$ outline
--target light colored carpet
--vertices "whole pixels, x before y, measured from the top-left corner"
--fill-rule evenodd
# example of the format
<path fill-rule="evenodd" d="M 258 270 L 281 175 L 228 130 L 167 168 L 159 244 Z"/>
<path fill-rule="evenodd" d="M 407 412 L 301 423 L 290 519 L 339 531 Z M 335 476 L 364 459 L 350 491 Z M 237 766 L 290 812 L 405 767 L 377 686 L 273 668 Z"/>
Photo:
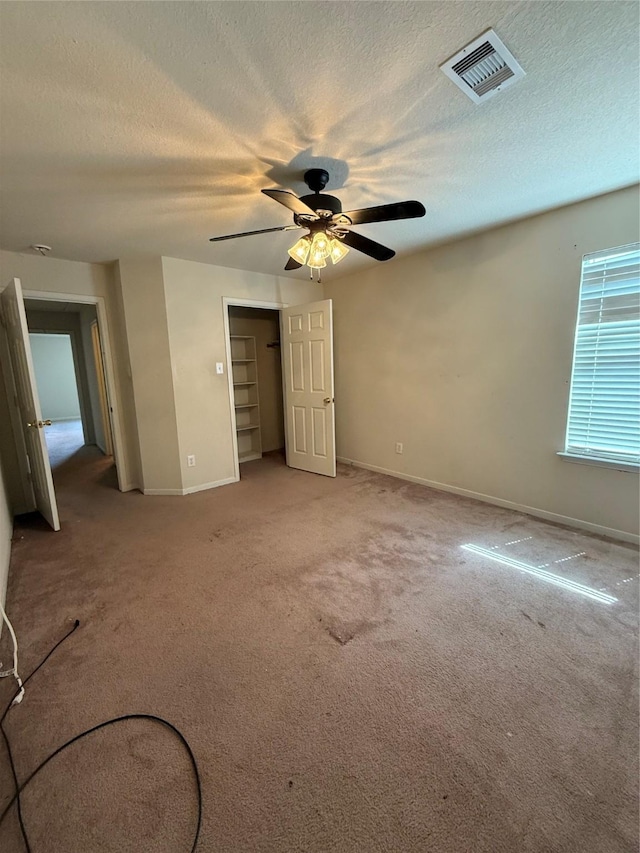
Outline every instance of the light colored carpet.
<path fill-rule="evenodd" d="M 63 530 L 55 535 L 33 518 L 17 524 L 7 605 L 21 641 L 23 670 L 28 673 L 76 616 L 83 624 L 33 680 L 23 704 L 11 711 L 7 723 L 21 777 L 65 739 L 107 718 L 132 711 L 159 714 L 179 726 L 194 748 L 203 778 L 204 820 L 199 852 L 226 853 L 631 853 L 637 849 L 637 553 L 634 549 L 503 510 L 360 470 L 340 466 L 336 481 L 287 469 L 276 456 L 244 465 L 241 483 L 181 498 L 119 494 L 107 461 L 93 448 L 85 448 L 59 469 L 58 488 Z M 194 788 L 186 759 L 168 734 L 136 722 L 127 729 L 106 730 L 56 759 L 23 797 L 34 853 L 187 853 L 195 812 Z M 532 565 L 553 564 L 553 571 L 618 598 L 606 605 L 460 548 L 470 541 Z M 0 829 L 0 850 L 22 851 L 14 813 Z M 3 757 L 0 792 L 6 802 L 11 787 Z"/>
<path fill-rule="evenodd" d="M 45 435 L 48 453 L 51 466 L 54 470 L 66 462 L 85 445 L 82 423 L 79 419 L 68 421 L 58 421 L 45 428 Z"/>

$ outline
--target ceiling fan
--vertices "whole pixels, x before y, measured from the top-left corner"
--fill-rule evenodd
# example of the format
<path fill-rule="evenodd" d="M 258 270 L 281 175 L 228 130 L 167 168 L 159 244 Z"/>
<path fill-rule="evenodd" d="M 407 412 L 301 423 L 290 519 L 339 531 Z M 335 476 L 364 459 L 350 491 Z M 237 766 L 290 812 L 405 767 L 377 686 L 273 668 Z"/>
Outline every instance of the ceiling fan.
<path fill-rule="evenodd" d="M 421 217 L 425 215 L 425 208 L 419 201 L 411 200 L 343 212 L 341 201 L 334 196 L 322 193 L 329 180 L 329 173 L 323 169 L 315 168 L 305 171 L 304 181 L 312 192 L 299 198 L 289 191 L 278 189 L 263 189 L 262 193 L 277 201 L 292 211 L 294 224 L 210 238 L 214 242 L 272 232 L 308 229 L 308 233 L 300 238 L 288 251 L 290 257 L 284 269 L 288 271 L 297 269 L 305 264 L 313 270 L 325 267 L 329 257 L 335 265 L 353 248 L 379 261 L 389 260 L 396 254 L 393 250 L 350 229 L 354 225 Z"/>

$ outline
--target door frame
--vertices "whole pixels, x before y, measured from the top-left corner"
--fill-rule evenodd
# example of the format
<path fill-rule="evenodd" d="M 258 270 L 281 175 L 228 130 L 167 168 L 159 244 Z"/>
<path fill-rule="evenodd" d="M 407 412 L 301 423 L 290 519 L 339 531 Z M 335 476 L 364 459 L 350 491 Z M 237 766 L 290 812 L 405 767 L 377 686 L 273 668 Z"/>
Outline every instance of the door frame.
<path fill-rule="evenodd" d="M 113 444 L 113 456 L 117 473 L 118 487 L 120 491 L 126 491 L 132 488 L 128 478 L 129 473 L 126 467 L 124 448 L 124 433 L 120 411 L 118 405 L 116 392 L 115 371 L 111 348 L 109 327 L 104 297 L 24 289 L 23 298 L 55 302 L 65 302 L 79 304 L 86 304 L 95 306 L 103 353 L 103 364 L 110 411 L 111 429 Z"/>
<path fill-rule="evenodd" d="M 90 322 L 90 332 L 94 358 L 98 386 L 99 404 L 101 412 L 105 447 L 100 449 L 108 456 L 113 456 L 113 438 L 111 420 L 109 410 L 109 397 L 106 386 L 104 359 L 100 330 L 97 319 Z M 96 437 L 96 443 L 99 448 L 100 446 L 97 441 L 97 434 Z"/>
<path fill-rule="evenodd" d="M 242 299 L 233 297 L 222 297 L 225 340 L 230 418 L 232 442 L 234 461 L 234 482 L 240 481 L 240 471 L 236 427 L 231 350 L 230 336 L 229 307 L 244 307 L 260 309 L 277 310 L 280 318 L 281 309 L 289 307 L 289 303 L 275 302 L 270 302 L 259 300 Z"/>

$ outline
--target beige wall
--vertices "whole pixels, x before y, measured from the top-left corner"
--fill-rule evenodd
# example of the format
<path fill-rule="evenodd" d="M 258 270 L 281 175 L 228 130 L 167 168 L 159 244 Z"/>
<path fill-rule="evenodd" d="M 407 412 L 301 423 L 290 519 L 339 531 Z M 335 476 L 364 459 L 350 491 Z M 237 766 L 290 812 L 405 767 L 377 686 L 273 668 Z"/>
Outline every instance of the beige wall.
<path fill-rule="evenodd" d="M 354 274 L 325 286 L 326 295 L 334 299 L 336 352 L 336 406 L 338 455 L 378 468 L 628 534 L 638 534 L 638 474 L 565 462 L 555 452 L 563 450 L 582 254 L 638 240 L 639 228 L 638 187 L 603 196 Z M 404 442 L 404 455 L 395 454 L 395 442 Z"/>
<path fill-rule="evenodd" d="M 162 262 L 160 256 L 148 259 L 120 260 L 118 264 L 132 377 L 143 489 L 146 494 L 163 493 L 180 493 L 182 489 L 175 404 L 164 289 Z"/>
<path fill-rule="evenodd" d="M 253 336 L 256 340 L 256 353 L 258 380 L 258 395 L 260 418 L 260 428 L 262 451 L 267 452 L 284 448 L 285 443 L 281 359 L 280 347 L 268 347 L 267 344 L 280 340 L 279 319 L 279 312 L 259 309 L 233 308 L 229 310 L 231 334 Z"/>
<path fill-rule="evenodd" d="M 321 286 L 314 283 L 169 258 L 162 258 L 180 450 L 183 488 L 188 490 L 232 480 L 235 476 L 234 465 L 224 323 L 223 297 L 276 303 L 297 304 L 322 298 Z M 190 453 L 196 456 L 196 468 L 187 468 L 187 457 Z M 216 375 L 215 362 L 224 362 L 225 375 Z"/>
<path fill-rule="evenodd" d="M 109 342 L 114 365 L 116 389 L 113 404 L 122 426 L 123 447 L 119 476 L 124 489 L 137 487 L 139 483 L 139 463 L 135 432 L 135 420 L 130 370 L 128 362 L 124 324 L 119 293 L 113 265 L 90 264 L 31 255 L 0 251 L 0 291 L 12 277 L 20 277 L 23 290 L 67 294 L 80 298 L 100 296 L 104 299 L 109 329 Z"/>

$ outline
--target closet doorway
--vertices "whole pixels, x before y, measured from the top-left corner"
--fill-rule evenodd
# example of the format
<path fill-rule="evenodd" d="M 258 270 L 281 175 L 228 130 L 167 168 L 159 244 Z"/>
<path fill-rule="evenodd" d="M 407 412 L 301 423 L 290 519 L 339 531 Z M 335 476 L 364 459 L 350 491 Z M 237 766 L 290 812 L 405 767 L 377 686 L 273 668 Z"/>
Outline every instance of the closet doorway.
<path fill-rule="evenodd" d="M 284 412 L 280 344 L 280 322 L 278 310 L 229 305 L 228 310 L 229 334 L 231 362 L 230 368 L 233 381 L 233 398 L 235 414 L 235 428 L 239 463 L 261 458 L 263 454 L 281 454 L 284 463 L 285 443 Z"/>
<path fill-rule="evenodd" d="M 287 466 L 335 478 L 336 472 L 332 301 L 328 300 L 292 305 L 235 300 L 223 297 L 232 435 L 235 461 L 235 478 L 240 480 L 242 463 L 260 459 L 264 453 L 284 453 Z"/>

